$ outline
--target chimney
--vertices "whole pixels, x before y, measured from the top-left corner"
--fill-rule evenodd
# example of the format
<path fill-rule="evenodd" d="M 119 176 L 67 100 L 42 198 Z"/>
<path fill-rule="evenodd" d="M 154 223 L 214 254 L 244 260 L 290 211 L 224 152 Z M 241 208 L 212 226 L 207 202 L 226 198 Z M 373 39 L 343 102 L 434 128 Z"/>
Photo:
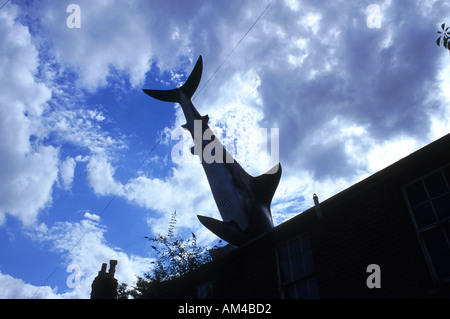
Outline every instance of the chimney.
<path fill-rule="evenodd" d="M 117 293 L 118 281 L 114 278 L 115 270 L 116 266 L 118 262 L 117 260 L 110 260 L 110 267 L 109 272 L 106 272 L 107 267 L 107 263 L 103 263 L 101 269 L 98 273 L 98 276 L 94 280 L 91 286 L 92 287 L 91 294 L 91 299 L 117 299 Z"/>
<path fill-rule="evenodd" d="M 316 216 L 317 216 L 319 221 L 321 222 L 325 221 L 325 218 L 322 213 L 318 197 L 314 192 L 313 197 L 313 199 L 315 207 Z"/>

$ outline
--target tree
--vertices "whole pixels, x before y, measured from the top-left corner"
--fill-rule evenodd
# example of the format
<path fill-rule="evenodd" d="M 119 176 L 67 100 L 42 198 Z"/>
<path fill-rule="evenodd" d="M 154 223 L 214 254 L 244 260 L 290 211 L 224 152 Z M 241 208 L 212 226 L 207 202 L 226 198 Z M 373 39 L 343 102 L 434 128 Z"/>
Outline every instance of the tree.
<path fill-rule="evenodd" d="M 130 295 L 130 291 L 127 284 L 126 283 L 122 283 L 118 286 L 117 291 L 117 299 L 128 299 L 129 295 Z"/>
<path fill-rule="evenodd" d="M 130 295 L 136 298 L 154 298 L 165 297 L 173 287 L 174 280 L 198 268 L 202 265 L 212 260 L 211 251 L 217 249 L 217 245 L 210 250 L 198 245 L 196 236 L 193 232 L 189 239 L 183 239 L 179 234 L 175 234 L 174 230 L 176 222 L 176 210 L 172 215 L 167 234 L 158 234 L 152 237 L 143 237 L 154 243 L 151 247 L 156 253 L 156 260 L 152 263 L 154 266 L 151 272 L 144 274 L 144 277 L 137 277 L 137 281 L 134 287 L 130 289 L 126 284 L 119 285 L 119 299 L 125 299 Z"/>
<path fill-rule="evenodd" d="M 442 31 L 437 31 L 438 35 L 439 33 L 440 35 L 436 41 L 436 43 L 439 47 L 442 39 L 442 41 L 443 47 L 449 50 L 450 52 L 450 40 L 449 42 L 450 35 L 449 31 L 450 27 L 445 28 L 445 23 L 441 25 L 441 27 Z"/>

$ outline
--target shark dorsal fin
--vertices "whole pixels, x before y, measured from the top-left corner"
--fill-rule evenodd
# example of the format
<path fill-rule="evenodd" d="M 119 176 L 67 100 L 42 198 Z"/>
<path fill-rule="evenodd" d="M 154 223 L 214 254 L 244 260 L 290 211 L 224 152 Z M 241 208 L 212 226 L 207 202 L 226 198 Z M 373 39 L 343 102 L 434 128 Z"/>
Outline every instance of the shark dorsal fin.
<path fill-rule="evenodd" d="M 273 167 L 268 171 L 264 174 L 257 177 L 250 178 L 250 186 L 253 193 L 262 204 L 270 207 L 271 202 L 280 180 L 282 171 L 280 162 Z"/>

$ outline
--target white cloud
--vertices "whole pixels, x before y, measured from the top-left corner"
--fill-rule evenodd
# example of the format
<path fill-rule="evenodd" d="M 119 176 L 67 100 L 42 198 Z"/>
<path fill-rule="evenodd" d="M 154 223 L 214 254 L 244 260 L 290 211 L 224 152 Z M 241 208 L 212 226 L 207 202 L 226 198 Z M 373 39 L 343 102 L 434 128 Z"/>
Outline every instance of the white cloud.
<path fill-rule="evenodd" d="M 244 167 L 256 176 L 271 167 L 264 161 L 254 161 L 257 142 L 250 127 L 280 128 L 280 159 L 284 168 L 282 180 L 289 177 L 290 172 L 303 170 L 319 183 L 333 178 L 347 180 L 349 184 L 382 165 L 365 156 L 377 145 L 389 145 L 396 142 L 400 136 L 421 138 L 426 117 L 419 105 L 435 66 L 430 49 L 420 52 L 409 49 L 408 43 L 396 29 L 398 19 L 408 24 L 411 16 L 419 20 L 417 28 L 428 31 L 430 21 L 420 13 L 420 5 L 385 3 L 381 5 L 383 17 L 382 27 L 377 30 L 366 28 L 366 5 L 337 3 L 326 7 L 307 1 L 287 1 L 273 4 L 263 17 L 229 58 L 195 102 L 201 113 L 209 113 L 212 126 L 226 145 L 233 145 L 237 137 L 243 146 L 235 155 Z M 191 68 L 185 58 L 195 59 L 198 51 L 203 54 L 205 62 L 204 80 L 243 34 L 256 16 L 254 3 L 244 2 L 240 8 L 230 6 L 225 2 L 218 2 L 213 6 L 203 2 L 184 3 L 168 1 L 157 5 L 136 1 L 118 3 L 102 2 L 94 5 L 81 0 L 82 25 L 80 29 L 65 28 L 66 3 L 47 3 L 36 8 L 41 16 L 41 29 L 36 33 L 52 40 L 51 51 L 61 65 L 68 65 L 79 77 L 79 84 L 93 92 L 116 76 L 129 76 L 132 87 L 141 84 L 152 60 L 162 68 L 171 71 L 173 82 L 180 82 L 180 66 Z M 88 147 L 93 155 L 89 157 L 88 176 L 90 184 L 97 194 L 115 194 L 123 185 L 114 179 L 113 157 L 104 153 L 107 147 L 118 143 L 100 128 L 106 114 L 93 109 L 85 110 L 57 109 L 47 122 L 63 141 Z M 168 213 L 182 204 L 173 199 L 180 188 L 175 180 L 177 173 L 190 171 L 177 166 L 165 180 L 141 175 L 127 183 L 123 196 L 140 205 L 160 211 L 167 207 Z M 429 71 L 416 78 L 398 56 L 407 56 L 413 61 L 426 64 Z M 160 203 L 152 203 L 150 193 L 162 189 Z M 444 131 L 446 125 L 433 120 L 435 130 Z M 371 40 L 370 52 L 360 43 L 366 38 Z M 382 58 L 393 63 L 380 64 L 372 63 Z M 409 87 L 416 93 L 407 95 L 402 87 Z M 426 5 L 428 12 L 433 12 L 434 3 Z M 191 170 L 192 177 L 185 180 L 193 181 L 196 170 Z M 158 16 L 166 16 L 164 23 L 160 23 Z M 404 111 L 407 104 L 415 111 Z M 394 16 L 392 12 L 405 12 L 400 16 Z M 175 127 L 184 121 L 182 115 Z M 394 68 L 399 76 L 391 76 Z M 339 6 L 340 15 L 334 14 Z M 205 188 L 203 197 L 209 196 Z"/>
<path fill-rule="evenodd" d="M 16 6 L 9 6 L 0 12 L 0 26 L 3 35 L 0 39 L 1 54 L 0 63 L 0 84 L 3 93 L 0 98 L 0 147 L 2 151 L 0 155 L 0 224 L 4 223 L 6 214 L 18 217 L 24 224 L 29 224 L 35 221 L 40 209 L 46 207 L 52 200 L 52 188 L 57 179 L 58 171 L 58 149 L 52 146 L 46 146 L 39 143 L 40 139 L 46 135 L 41 125 L 40 118 L 47 106 L 46 102 L 51 98 L 51 91 L 45 85 L 36 82 L 33 75 L 37 71 L 38 61 L 38 52 L 33 44 L 28 29 L 13 20 L 17 12 Z"/>
<path fill-rule="evenodd" d="M 3 161 L 1 167 L 2 171 L 1 173 L 2 179 L 0 183 L 0 216 L 4 217 L 3 215 L 7 213 L 19 218 L 25 224 L 30 224 L 36 221 L 37 216 L 40 210 L 50 204 L 52 199 L 52 188 L 57 179 L 58 167 L 57 150 L 52 147 L 41 147 L 36 151 L 31 153 L 20 154 L 3 153 Z"/>
<path fill-rule="evenodd" d="M 0 146 L 2 150 L 0 157 L 0 224 L 4 224 L 7 214 L 19 218 L 26 226 L 36 222 L 40 211 L 51 205 L 54 186 L 58 185 L 67 190 L 72 186 L 76 162 L 72 156 L 66 156 L 64 160 L 60 160 L 62 145 L 67 143 L 84 148 L 94 154 L 104 152 L 107 148 L 110 152 L 123 147 L 121 137 L 113 138 L 100 127 L 107 117 L 100 108 L 82 106 L 83 94 L 70 83 L 65 72 L 53 62 L 48 61 L 47 53 L 43 52 L 39 55 L 35 42 L 28 29 L 20 23 L 18 6 L 10 4 L 0 11 L 0 24 L 4 35 L 0 40 L 2 54 L 0 60 L 0 84 L 3 93 L 0 98 Z"/>
<path fill-rule="evenodd" d="M 274 220 L 278 223 L 312 205 L 312 194 L 316 193 L 323 200 L 449 131 L 448 86 L 448 56 L 436 59 L 440 51 L 430 38 L 436 24 L 449 9 L 445 2 L 386 2 L 381 5 L 382 23 L 380 28 L 366 28 L 366 2 L 333 2 L 326 6 L 312 1 L 272 2 L 272 6 L 236 49 L 194 102 L 201 114 L 210 114 L 212 127 L 225 145 L 238 145 L 237 160 L 253 175 L 261 174 L 272 165 L 267 157 L 256 156 L 258 145 L 253 128 L 280 128 L 280 158 L 283 168 L 283 175 L 272 205 Z M 94 92 L 101 87 L 126 78 L 133 88 L 139 87 L 153 62 L 171 74 L 171 82 L 180 83 L 180 75 L 202 53 L 205 66 L 202 85 L 246 31 L 266 5 L 244 0 L 237 6 L 230 6 L 228 1 L 153 2 L 141 1 L 92 2 L 79 0 L 83 22 L 80 29 L 68 29 L 65 24 L 67 2 L 58 1 L 30 5 L 40 24 L 33 27 L 35 38 L 16 19 L 17 7 L 11 3 L 0 11 L 0 26 L 2 30 L 0 63 L 2 95 L 0 99 L 0 224 L 4 223 L 6 214 L 10 214 L 29 224 L 36 221 L 39 211 L 51 204 L 53 187 L 59 180 L 63 188 L 70 190 L 77 162 L 87 162 L 86 170 L 89 184 L 97 195 L 114 195 L 122 188 L 121 196 L 129 201 L 158 213 L 147 219 L 153 230 L 159 231 L 174 210 L 178 210 L 178 226 L 199 230 L 206 239 L 209 233 L 196 220 L 196 213 L 216 217 L 218 213 L 201 166 L 194 163 L 183 163 L 174 166 L 167 176 L 157 178 L 146 172 L 139 172 L 139 176 L 122 183 L 115 175 L 116 165 L 120 165 L 113 151 L 125 149 L 122 137 L 114 137 L 103 129 L 109 114 L 101 107 L 85 105 L 83 89 Z M 121 265 L 132 268 L 142 260 L 107 247 L 97 215 L 86 213 L 81 223 L 62 223 L 48 229 L 41 227 L 40 237 L 55 240 L 55 248 L 65 252 L 75 237 L 90 228 L 89 239 L 96 243 L 91 261 L 80 259 L 87 246 L 74 251 L 71 260 L 82 264 L 89 274 L 95 274 L 105 255 L 100 249 L 126 260 Z M 61 150 L 64 143 L 81 147 L 88 152 L 68 156 Z M 26 287 L 25 283 L 3 274 L 4 281 Z M 182 115 L 171 128 L 165 128 L 165 134 L 185 122 Z M 414 41 L 403 33 L 407 29 L 414 30 Z M 53 294 L 50 288 L 42 287 L 43 294 Z M 37 42 L 41 51 L 38 57 Z"/>
<path fill-rule="evenodd" d="M 429 138 L 430 140 L 434 140 L 443 136 L 449 133 L 450 129 L 450 80 L 448 76 L 450 69 L 450 63 L 448 63 L 449 57 L 447 53 L 443 49 L 442 56 L 439 60 L 439 64 L 443 66 L 438 75 L 438 81 L 439 89 L 437 95 L 441 102 L 441 104 L 436 112 L 435 110 L 429 114 L 431 120 L 431 124 Z"/>
<path fill-rule="evenodd" d="M 100 219 L 100 216 L 98 215 L 87 212 L 84 213 L 86 214 L 82 215 L 87 219 L 89 219 L 93 221 L 97 221 L 97 223 Z"/>
<path fill-rule="evenodd" d="M 63 189 L 67 190 L 70 189 L 72 183 L 74 178 L 74 172 L 76 164 L 76 160 L 71 157 L 67 157 L 60 165 L 60 177 L 62 184 Z"/>
<path fill-rule="evenodd" d="M 371 148 L 367 155 L 368 163 L 368 167 L 369 171 L 375 172 L 381 169 L 410 154 L 414 151 L 418 149 L 418 145 L 417 141 L 411 138 L 407 137 L 401 137 L 381 144 L 375 145 Z"/>
<path fill-rule="evenodd" d="M 189 160 L 178 163 L 173 167 L 165 178 L 153 178 L 141 172 L 140 176 L 131 179 L 123 186 L 123 190 L 119 195 L 134 203 L 160 213 L 155 217 L 148 218 L 148 223 L 153 231 L 159 232 L 163 229 L 167 229 L 168 216 L 176 210 L 178 214 L 177 226 L 191 228 L 197 233 L 202 227 L 196 217 L 197 214 L 221 218 L 213 199 L 205 173 L 198 161 L 198 157 L 193 157 L 189 152 Z M 221 142 L 226 145 L 235 158 L 250 174 L 257 175 L 264 173 L 274 165 L 269 153 L 260 150 L 261 146 L 259 122 L 262 118 L 261 102 L 257 90 L 259 83 L 258 78 L 254 72 L 242 75 L 238 74 L 224 83 L 216 99 L 212 99 L 201 97 L 195 101 L 195 105 L 200 105 L 199 112 L 203 114 L 201 105 L 206 105 L 210 106 L 210 126 Z M 106 194 L 105 189 L 109 189 L 109 194 L 113 195 L 113 187 L 105 186 L 119 184 L 114 179 L 114 169 L 104 156 L 102 161 L 97 165 L 88 165 L 90 176 L 91 185 L 98 194 Z M 177 107 L 176 120 L 173 127 L 163 129 L 169 132 L 178 129 L 186 121 Z M 193 142 L 189 134 L 183 137 L 188 139 L 187 146 Z M 205 237 L 205 241 L 211 241 L 214 236 Z M 266 132 L 270 136 L 272 128 L 267 128 Z M 172 143 L 180 143 L 180 141 L 172 141 Z M 93 162 L 98 161 L 93 158 Z"/>
<path fill-rule="evenodd" d="M 280 139 L 275 134 L 280 127 L 261 127 L 260 124 L 264 117 L 263 104 L 258 92 L 260 84 L 260 80 L 258 76 L 253 70 L 244 74 L 237 73 L 232 77 L 223 82 L 217 95 L 213 98 L 212 96 L 200 97 L 198 103 L 199 109 L 203 109 L 206 104 L 211 110 L 204 110 L 210 115 L 210 125 L 212 130 L 234 158 L 251 174 L 256 175 L 262 174 L 278 163 L 278 150 L 274 147 Z M 273 134 L 274 140 L 271 144 L 271 137 Z M 274 154 L 270 151 L 274 149 Z"/>
<path fill-rule="evenodd" d="M 53 295 L 48 294 L 49 287 L 33 287 L 36 288 L 33 292 L 31 288 L 26 291 L 22 291 L 22 298 L 30 298 L 28 290 L 32 291 L 36 298 L 52 298 L 56 297 L 63 298 L 89 298 L 91 290 L 91 285 L 101 267 L 102 263 L 109 263 L 109 260 L 114 259 L 118 260 L 115 277 L 121 283 L 125 283 L 132 285 L 136 280 L 138 275 L 142 276 L 143 274 L 151 269 L 151 263 L 152 259 L 128 254 L 120 249 L 111 247 L 106 241 L 103 234 L 107 231 L 105 226 L 100 223 L 98 215 L 86 213 L 80 222 L 58 222 L 51 227 L 31 228 L 27 230 L 27 234 L 34 240 L 51 245 L 51 250 L 67 255 L 66 259 L 58 267 L 65 269 L 69 265 L 74 264 L 78 266 L 80 271 L 80 287 L 65 293 L 59 293 L 57 287 L 52 288 Z M 5 296 L 11 295 L 15 297 L 15 291 L 4 291 Z M 72 274 L 68 271 L 67 276 Z"/>
<path fill-rule="evenodd" d="M 320 189 L 319 195 L 323 199 L 406 155 L 420 145 L 401 141 L 425 139 L 423 123 L 427 121 L 418 101 L 428 95 L 427 84 L 432 75 L 431 71 L 413 81 L 414 98 L 399 89 L 387 92 L 390 87 L 409 87 L 412 77 L 392 77 L 391 70 L 411 72 L 397 57 L 406 56 L 415 61 L 427 64 L 428 70 L 436 67 L 431 61 L 422 60 L 420 52 L 411 52 L 398 31 L 392 14 L 393 4 L 382 4 L 383 16 L 382 28 L 370 31 L 366 24 L 365 4 L 347 4 L 340 15 L 335 15 L 336 7 L 345 6 L 341 3 L 326 7 L 307 1 L 301 3 L 290 1 L 283 3 L 273 3 L 271 8 L 231 56 L 194 102 L 201 114 L 210 114 L 211 126 L 224 144 L 241 146 L 234 156 L 252 175 L 258 175 L 270 168 L 267 157 L 256 156 L 258 148 L 253 128 L 280 128 L 280 160 L 284 168 L 281 183 L 274 199 L 274 213 L 282 221 L 283 208 L 290 208 L 290 212 L 305 208 L 315 190 Z M 177 19 L 185 7 L 168 3 L 173 9 L 165 25 L 156 27 L 154 32 L 162 38 L 167 31 L 171 40 L 156 44 L 152 34 L 146 34 L 152 50 L 148 57 L 157 58 L 160 65 L 169 68 L 174 67 L 174 57 L 181 55 L 194 56 L 193 52 L 201 52 L 204 56 L 204 82 L 231 47 L 230 38 L 236 43 L 247 29 L 237 18 L 242 14 L 249 21 L 255 21 L 255 6 L 249 11 L 249 3 L 245 2 L 239 10 L 230 9 L 222 3 L 213 8 L 203 3 L 194 3 L 190 9 L 198 13 L 183 19 Z M 203 206 L 217 212 L 200 167 L 182 164 L 175 167 L 165 179 L 148 177 L 143 173 L 125 184 L 122 196 L 137 204 L 167 215 L 176 209 L 199 210 Z M 112 194 L 119 183 L 115 181 L 111 159 L 92 157 L 91 162 L 91 185 L 98 194 Z M 422 22 L 417 26 L 424 30 L 429 29 L 429 21 L 423 17 L 415 4 L 406 7 Z M 131 56 L 120 59 L 112 54 L 108 61 L 119 67 L 131 64 Z M 211 18 L 222 6 L 231 10 L 214 20 L 215 24 L 203 17 L 202 12 L 208 12 Z M 172 55 L 165 54 L 180 38 L 191 47 L 173 51 Z M 394 151 L 382 163 L 377 159 L 381 146 Z M 136 35 L 132 34 L 127 43 L 138 50 L 139 56 L 146 47 L 138 46 Z M 123 30 L 113 29 L 111 39 L 118 39 L 127 31 L 129 20 Z M 361 38 L 371 38 L 371 51 L 361 46 Z M 396 62 L 389 65 L 371 63 L 384 57 L 389 61 Z M 170 130 L 177 128 L 185 122 L 182 114 Z M 62 39 L 56 50 L 67 50 Z M 151 13 L 147 22 L 142 22 L 142 28 L 153 22 Z M 412 107 L 411 102 L 418 117 L 413 117 L 407 107 Z M 190 187 L 200 184 L 196 197 Z M 103 56 L 105 51 L 97 50 L 91 54 Z M 108 23 L 111 17 L 96 16 Z M 408 17 L 403 15 L 397 18 L 408 23 Z M 126 17 L 111 16 L 124 23 Z M 163 13 L 168 8 L 163 5 L 157 8 Z M 423 54 L 432 56 L 431 50 L 424 49 Z M 80 59 L 74 59 L 79 66 L 85 63 Z M 111 50 L 114 40 L 106 46 Z M 391 79 L 389 87 L 385 83 L 387 78 Z M 82 48 L 89 42 L 79 42 Z M 178 193 L 184 193 L 183 199 L 179 199 Z M 300 181 L 292 176 L 302 176 Z M 179 82 L 178 76 L 173 80 Z"/>
<path fill-rule="evenodd" d="M 114 138 L 106 131 L 102 127 L 102 122 L 106 119 L 103 113 L 88 106 L 72 105 L 75 100 L 65 98 L 57 104 L 49 115 L 41 119 L 47 130 L 53 133 L 56 142 L 63 144 L 65 143 L 81 147 L 94 154 L 99 153 L 104 153 L 106 149 L 113 150 L 123 148 L 124 144 L 121 140 L 122 137 Z"/>
<path fill-rule="evenodd" d="M 52 40 L 52 49 L 57 59 L 61 63 L 73 66 L 79 76 L 79 84 L 93 93 L 98 87 L 106 85 L 108 76 L 113 76 L 114 70 L 127 73 L 132 87 L 142 83 L 150 65 L 154 51 L 162 48 L 156 39 L 161 36 L 167 35 L 167 41 L 171 38 L 168 33 L 175 30 L 168 25 L 167 30 L 156 29 L 154 22 L 160 13 L 159 7 L 166 5 L 160 2 L 158 6 L 145 4 L 148 8 L 142 8 L 143 3 L 138 1 L 131 1 L 115 3 L 107 1 L 93 3 L 89 1 L 82 0 L 77 2 L 81 10 L 81 29 L 70 29 L 65 26 L 67 15 L 65 10 L 68 3 L 64 2 L 48 3 L 37 8 L 42 23 L 40 31 Z M 174 41 L 172 48 L 182 40 Z"/>
<path fill-rule="evenodd" d="M 101 195 L 115 194 L 122 188 L 121 184 L 115 181 L 113 176 L 115 170 L 112 166 L 105 154 L 100 154 L 98 155 L 94 155 L 90 157 L 87 167 L 88 180 L 90 185 L 93 189 L 95 193 Z"/>
<path fill-rule="evenodd" d="M 151 216 L 147 217 L 147 222 L 152 233 L 165 233 L 168 228 L 168 223 L 170 220 L 170 216 L 176 209 L 177 213 L 177 227 L 184 229 L 188 229 L 197 233 L 202 227 L 196 216 L 197 214 L 211 216 L 217 218 L 221 218 L 216 207 L 204 172 L 200 163 L 182 163 L 171 169 L 170 175 L 163 179 L 155 178 L 143 175 L 137 177 L 130 180 L 125 184 L 120 196 L 133 203 L 146 208 L 153 212 Z M 214 238 L 210 236 L 206 240 L 209 244 Z"/>
<path fill-rule="evenodd" d="M 15 278 L 11 276 L 0 272 L 0 284 L 2 288 L 0 291 L 0 299 L 27 299 L 31 298 L 42 299 L 57 299 L 61 298 L 54 289 L 48 286 L 41 287 L 37 287 L 27 283 L 20 279 Z"/>

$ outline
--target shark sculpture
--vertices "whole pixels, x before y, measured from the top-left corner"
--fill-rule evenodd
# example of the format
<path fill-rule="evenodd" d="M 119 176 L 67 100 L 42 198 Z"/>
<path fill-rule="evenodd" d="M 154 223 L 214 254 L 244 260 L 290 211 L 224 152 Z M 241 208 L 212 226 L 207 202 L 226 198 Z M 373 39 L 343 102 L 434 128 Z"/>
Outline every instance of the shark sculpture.
<path fill-rule="evenodd" d="M 248 174 L 233 158 L 213 134 L 208 124 L 209 119 L 208 115 L 201 116 L 192 103 L 191 99 L 201 80 L 203 65 L 201 55 L 186 82 L 181 87 L 169 90 L 156 90 L 142 89 L 145 93 L 156 99 L 168 102 L 176 102 L 180 104 L 187 123 L 181 126 L 190 132 L 195 144 L 191 149 L 192 154 L 200 156 L 202 166 L 206 175 L 215 201 L 223 221 L 200 215 L 196 215 L 201 223 L 219 237 L 233 245 L 240 246 L 255 237 L 268 231 L 273 228 L 273 224 L 270 206 L 281 176 L 281 165 L 277 164 L 265 174 L 255 177 Z M 206 147 L 214 152 L 212 161 L 210 156 L 202 156 Z M 217 158 L 218 153 L 224 155 Z"/>

